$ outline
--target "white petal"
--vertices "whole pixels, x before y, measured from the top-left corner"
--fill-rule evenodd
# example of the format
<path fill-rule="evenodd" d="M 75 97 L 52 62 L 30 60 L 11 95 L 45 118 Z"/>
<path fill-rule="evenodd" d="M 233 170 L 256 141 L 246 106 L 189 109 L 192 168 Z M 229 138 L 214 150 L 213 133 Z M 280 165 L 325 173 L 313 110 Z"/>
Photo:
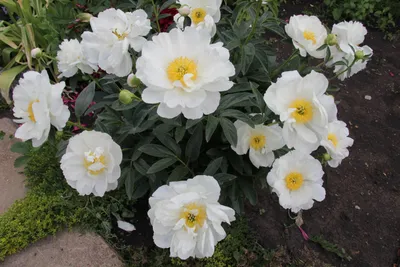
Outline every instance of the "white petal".
<path fill-rule="evenodd" d="M 123 230 L 129 232 L 133 232 L 131 231 L 136 230 L 135 226 L 132 224 L 125 221 L 118 220 L 117 223 L 119 228 Z"/>

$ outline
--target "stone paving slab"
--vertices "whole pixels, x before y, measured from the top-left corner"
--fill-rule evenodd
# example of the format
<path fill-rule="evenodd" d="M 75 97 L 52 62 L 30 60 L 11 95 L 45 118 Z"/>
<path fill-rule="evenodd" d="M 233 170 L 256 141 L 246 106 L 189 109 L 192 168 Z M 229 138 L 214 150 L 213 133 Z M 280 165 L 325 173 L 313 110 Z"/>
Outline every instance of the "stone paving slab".
<path fill-rule="evenodd" d="M 92 233 L 83 234 L 76 232 L 70 232 L 64 231 L 55 236 L 51 236 L 33 244 L 18 254 L 8 256 L 4 262 L 0 262 L 0 266 L 9 267 L 122 267 L 123 264 L 116 254 L 101 237 Z M 0 141 L 0 215 L 8 209 L 15 201 L 24 197 L 26 192 L 24 185 L 24 181 L 25 177 L 20 173 L 23 169 L 14 169 L 14 161 L 19 155 L 11 152 L 10 147 L 16 140 L 10 139 L 9 135 L 15 133 L 16 126 L 9 118 L 0 118 L 0 130 L 6 133 L 5 139 Z"/>
<path fill-rule="evenodd" d="M 62 232 L 54 236 L 48 237 L 40 241 L 29 247 L 20 253 L 7 257 L 4 263 L 0 264 L 0 266 L 9 267 L 122 267 L 123 265 L 117 255 L 100 236 L 90 233 L 83 234 L 76 232 Z"/>

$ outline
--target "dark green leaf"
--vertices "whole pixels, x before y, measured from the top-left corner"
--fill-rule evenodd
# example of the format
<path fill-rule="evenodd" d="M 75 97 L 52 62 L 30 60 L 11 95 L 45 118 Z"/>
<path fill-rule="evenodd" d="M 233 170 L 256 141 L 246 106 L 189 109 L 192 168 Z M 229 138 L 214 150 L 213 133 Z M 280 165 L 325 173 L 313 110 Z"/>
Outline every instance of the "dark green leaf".
<path fill-rule="evenodd" d="M 225 118 L 220 118 L 220 123 L 224 134 L 228 141 L 232 146 L 236 147 L 237 143 L 238 136 L 237 135 L 237 131 L 233 123 L 229 120 Z"/>
<path fill-rule="evenodd" d="M 57 150 L 56 157 L 60 159 L 61 159 L 62 156 L 66 153 L 66 149 L 69 143 L 69 141 L 67 140 L 63 140 L 59 142 L 57 146 Z"/>
<path fill-rule="evenodd" d="M 239 183 L 240 187 L 243 192 L 245 196 L 250 202 L 252 205 L 256 205 L 257 201 L 257 194 L 252 181 L 251 179 L 247 180 L 248 179 L 239 179 Z"/>
<path fill-rule="evenodd" d="M 20 156 L 22 157 L 18 157 L 14 162 L 14 167 L 17 168 L 21 167 L 26 164 L 29 160 L 29 156 Z"/>
<path fill-rule="evenodd" d="M 189 162 L 190 161 L 194 161 L 198 159 L 200 153 L 201 147 L 203 140 L 203 124 L 201 123 L 196 126 L 196 127 L 186 146 L 185 155 Z"/>
<path fill-rule="evenodd" d="M 181 156 L 181 149 L 174 139 L 167 134 L 160 131 L 153 131 L 153 132 L 156 137 L 161 143 L 172 151 L 175 152 L 173 153 L 179 157 Z"/>
<path fill-rule="evenodd" d="M 177 127 L 175 130 L 175 139 L 178 144 L 183 138 L 185 134 L 186 130 L 187 129 L 183 126 L 181 127 Z"/>
<path fill-rule="evenodd" d="M 242 72 L 244 76 L 248 71 L 254 59 L 255 53 L 255 48 L 253 44 L 252 43 L 248 43 L 244 48 L 244 52 L 242 56 L 241 54 L 241 65 L 242 67 L 241 72 Z"/>
<path fill-rule="evenodd" d="M 149 188 L 150 188 L 148 183 L 146 182 L 139 184 L 135 189 L 133 195 L 132 194 L 132 199 L 138 199 L 142 197 L 148 192 Z"/>
<path fill-rule="evenodd" d="M 139 148 L 139 152 L 140 151 L 144 153 L 155 157 L 165 158 L 163 157 L 175 157 L 175 154 L 171 151 L 163 146 L 154 144 L 146 144 Z"/>
<path fill-rule="evenodd" d="M 212 136 L 217 128 L 219 123 L 219 119 L 211 115 L 210 114 L 207 118 L 207 122 L 205 132 L 205 138 L 207 143 L 209 142 Z"/>
<path fill-rule="evenodd" d="M 30 151 L 31 147 L 30 143 L 28 142 L 17 142 L 12 145 L 10 150 L 15 153 L 23 154 L 27 154 Z"/>
<path fill-rule="evenodd" d="M 224 95 L 221 99 L 220 105 L 219 105 L 218 109 L 219 111 L 235 106 L 243 106 L 244 101 L 245 102 L 248 102 L 248 99 L 254 97 L 252 93 L 236 93 L 232 94 Z"/>
<path fill-rule="evenodd" d="M 217 173 L 219 174 L 215 174 L 214 177 L 218 182 L 221 185 L 228 182 L 235 180 L 237 177 L 234 175 L 226 173 Z"/>
<path fill-rule="evenodd" d="M 254 128 L 255 126 L 253 122 L 250 117 L 246 114 L 238 110 L 230 109 L 229 109 L 222 111 L 220 115 L 223 117 L 230 117 L 241 121 L 247 123 L 250 127 Z"/>
<path fill-rule="evenodd" d="M 189 172 L 189 171 L 186 167 L 182 165 L 178 165 L 172 172 L 169 176 L 167 180 L 167 183 L 174 181 L 176 181 L 185 180 L 186 176 Z"/>
<path fill-rule="evenodd" d="M 151 174 L 156 173 L 160 171 L 165 169 L 175 163 L 178 160 L 175 158 L 165 158 L 156 162 L 148 169 L 147 174 Z"/>
<path fill-rule="evenodd" d="M 163 10 L 169 7 L 177 1 L 175 0 L 167 0 L 169 1 L 165 1 L 161 6 L 160 11 L 164 11 Z"/>
<path fill-rule="evenodd" d="M 141 159 L 138 159 L 140 160 L 134 162 L 133 165 L 135 169 L 136 170 L 141 174 L 148 177 L 152 180 L 154 181 L 156 178 L 157 177 L 153 174 L 147 174 L 147 172 L 150 167 L 145 160 Z"/>
<path fill-rule="evenodd" d="M 122 171 L 121 177 L 124 177 L 125 181 L 125 189 L 129 200 L 131 200 L 134 191 L 135 177 L 135 170 L 133 169 L 130 166 L 125 168 Z"/>
<path fill-rule="evenodd" d="M 82 116 L 92 102 L 95 95 L 95 91 L 96 85 L 95 87 L 95 82 L 91 82 L 79 95 L 76 101 L 75 110 L 75 114 L 78 118 Z"/>
<path fill-rule="evenodd" d="M 254 83 L 251 82 L 250 85 L 254 95 L 256 96 L 257 105 L 259 108 L 261 113 L 265 113 L 264 112 L 266 108 L 266 104 L 262 95 L 259 91 L 258 88 L 258 84 Z"/>
<path fill-rule="evenodd" d="M 142 153 L 143 152 L 137 149 L 139 148 L 146 144 L 150 144 L 154 138 L 153 136 L 147 136 L 139 141 L 139 143 L 138 143 L 133 147 L 133 151 L 134 151 L 131 158 L 131 161 L 136 161 L 141 155 Z"/>
<path fill-rule="evenodd" d="M 213 175 L 217 172 L 220 167 L 223 160 L 223 157 L 219 157 L 221 158 L 218 158 L 209 163 L 209 164 L 204 172 L 204 175 Z"/>
<path fill-rule="evenodd" d="M 188 129 L 194 126 L 202 120 L 202 117 L 201 119 L 192 120 L 188 119 L 190 120 L 187 120 L 186 126 L 186 129 Z"/>

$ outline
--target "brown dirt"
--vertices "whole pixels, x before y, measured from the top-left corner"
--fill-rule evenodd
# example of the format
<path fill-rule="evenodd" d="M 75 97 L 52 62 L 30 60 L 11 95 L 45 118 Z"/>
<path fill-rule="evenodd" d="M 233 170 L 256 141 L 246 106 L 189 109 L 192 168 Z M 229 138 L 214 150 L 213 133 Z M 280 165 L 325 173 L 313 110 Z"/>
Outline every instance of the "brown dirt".
<path fill-rule="evenodd" d="M 259 234 L 260 243 L 266 247 L 273 248 L 279 245 L 285 246 L 293 261 L 301 258 L 303 266 L 325 266 L 316 260 L 336 266 L 357 266 L 368 267 L 399 266 L 400 260 L 400 109 L 400 48 L 383 39 L 383 34 L 378 32 L 370 32 L 365 43 L 374 49 L 374 55 L 372 61 L 368 63 L 367 69 L 339 84 L 341 90 L 335 95 L 335 99 L 340 102 L 338 106 L 339 111 L 338 118 L 348 123 L 350 135 L 355 141 L 349 156 L 337 169 L 327 168 L 324 186 L 328 192 L 326 198 L 322 203 L 318 203 L 310 210 L 303 213 L 305 224 L 303 228 L 310 236 L 321 235 L 328 241 L 346 249 L 352 258 L 352 261 L 346 261 L 311 242 L 304 241 L 300 232 L 287 215 L 287 211 L 280 207 L 276 196 L 270 194 L 265 190 L 260 193 L 258 205 L 247 209 L 251 225 Z M 373 100 L 366 100 L 365 95 L 370 95 Z M 261 208 L 266 213 L 260 213 Z"/>

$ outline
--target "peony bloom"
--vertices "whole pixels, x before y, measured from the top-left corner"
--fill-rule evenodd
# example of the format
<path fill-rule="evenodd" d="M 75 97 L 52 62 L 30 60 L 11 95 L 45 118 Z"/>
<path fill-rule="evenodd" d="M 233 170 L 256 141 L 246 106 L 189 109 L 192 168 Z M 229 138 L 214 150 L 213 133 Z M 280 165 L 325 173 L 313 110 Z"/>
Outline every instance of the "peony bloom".
<path fill-rule="evenodd" d="M 205 15 L 203 19 L 202 17 L 200 21 L 196 23 L 197 20 L 192 20 L 192 22 L 190 26 L 197 29 L 198 30 L 206 30 L 210 35 L 212 37 L 215 35 L 216 31 L 216 25 L 213 19 L 210 15 Z M 184 29 L 184 23 L 185 17 L 180 15 L 181 14 L 176 14 L 174 17 L 174 21 L 179 29 Z"/>
<path fill-rule="evenodd" d="M 295 15 L 290 18 L 289 23 L 285 26 L 285 30 L 288 35 L 292 38 L 293 44 L 295 48 L 299 49 L 301 56 L 305 57 L 308 54 L 316 58 L 324 58 L 326 54 L 326 49 L 319 51 L 318 52 L 318 48 L 324 45 L 327 35 L 327 31 L 324 26 L 319 19 L 315 16 L 299 15 Z"/>
<path fill-rule="evenodd" d="M 128 75 L 132 69 L 132 61 L 131 56 L 128 50 L 130 47 L 139 52 L 146 40 L 143 36 L 147 35 L 151 29 L 150 22 L 145 11 L 140 9 L 133 12 L 125 12 L 111 8 L 99 13 L 98 17 L 91 18 L 90 22 L 93 33 L 87 31 L 82 34 L 82 42 L 84 54 L 91 65 L 97 65 L 108 73 L 123 77 Z"/>
<path fill-rule="evenodd" d="M 23 77 L 19 80 L 19 84 L 15 88 L 13 93 L 14 107 L 14 116 L 21 119 L 14 120 L 18 123 L 24 124 L 16 130 L 15 136 L 24 141 L 32 139 L 32 145 L 39 148 L 47 139 L 52 124 L 59 130 L 62 130 L 69 118 L 70 114 L 67 106 L 63 105 L 63 101 L 61 95 L 65 86 L 64 81 L 51 86 L 47 72 L 44 69 L 41 73 L 30 71 L 26 72 Z"/>
<path fill-rule="evenodd" d="M 337 109 L 332 96 L 325 95 L 328 85 L 328 80 L 324 75 L 313 71 L 303 78 L 297 71 L 282 72 L 282 77 L 280 78 L 268 88 L 264 96 L 264 99 L 268 107 L 276 114 L 280 116 L 280 120 L 284 122 L 283 135 L 286 145 L 290 148 L 294 148 L 308 154 L 317 149 L 320 143 L 321 138 L 326 136 L 329 121 L 336 120 Z"/>
<path fill-rule="evenodd" d="M 350 46 L 357 47 L 364 42 L 365 36 L 367 34 L 367 30 L 362 23 L 358 22 L 351 21 L 349 22 L 342 22 L 338 24 L 333 25 L 332 34 L 336 34 L 338 43 L 341 51 L 348 54 L 352 54 L 353 52 Z"/>
<path fill-rule="evenodd" d="M 373 51 L 370 47 L 366 45 L 362 47 L 353 47 L 354 51 L 362 54 L 368 58 L 364 59 L 357 59 L 353 65 L 349 69 L 347 65 L 339 64 L 334 64 L 334 73 L 338 74 L 338 78 L 342 81 L 356 74 L 362 70 L 365 69 L 370 57 L 373 55 Z M 348 53 L 341 52 L 337 50 L 332 56 L 332 60 L 326 65 L 330 66 L 335 63 L 341 61 L 345 61 L 350 66 L 354 61 L 356 56 L 354 52 Z"/>
<path fill-rule="evenodd" d="M 233 209 L 219 204 L 218 200 L 220 196 L 220 187 L 217 181 L 211 176 L 198 175 L 194 178 L 179 182 L 172 182 L 168 185 L 164 185 L 158 188 L 149 199 L 149 203 L 151 207 L 148 213 L 154 232 L 154 241 L 157 246 L 161 248 L 170 248 L 170 256 L 185 259 L 192 257 L 202 258 L 212 256 L 217 243 L 226 237 L 226 234 L 220 223 L 224 222 L 229 223 L 235 220 L 235 213 Z"/>
<path fill-rule="evenodd" d="M 121 172 L 120 165 L 122 161 L 122 151 L 119 145 L 112 140 L 111 136 L 102 132 L 92 131 L 84 131 L 70 139 L 66 151 L 61 160 L 61 168 L 68 184 L 79 192 L 80 195 L 88 195 L 92 193 L 96 196 L 104 196 L 105 192 L 116 189 Z"/>
<path fill-rule="evenodd" d="M 284 208 L 296 213 L 302 210 L 308 210 L 313 206 L 314 200 L 321 201 L 325 199 L 325 190 L 322 186 L 323 182 L 322 178 L 324 174 L 320 162 L 309 155 L 296 150 L 288 152 L 288 153 L 275 161 L 271 170 L 268 174 L 267 179 L 268 184 L 272 187 L 272 192 L 274 192 L 278 195 L 280 205 Z"/>
<path fill-rule="evenodd" d="M 61 73 L 58 78 L 66 77 L 68 78 L 75 75 L 79 69 L 84 73 L 90 74 L 93 73 L 93 69 L 97 69 L 97 65 L 90 65 L 84 56 L 82 47 L 78 40 L 74 39 L 70 40 L 65 40 L 61 43 L 59 47 L 60 49 L 57 53 L 58 68 Z"/>
<path fill-rule="evenodd" d="M 144 102 L 153 104 L 160 103 L 157 112 L 159 116 L 166 118 L 173 118 L 182 113 L 187 119 L 199 119 L 205 114 L 212 114 L 217 108 L 220 101 L 220 91 L 228 91 L 234 84 L 228 79 L 235 74 L 234 66 L 229 60 L 229 51 L 222 47 L 222 43 L 210 44 L 212 37 L 205 31 L 199 31 L 188 26 L 183 32 L 176 28 L 167 33 L 161 33 L 143 46 L 142 55 L 136 62 L 137 71 L 136 76 L 148 87 L 143 91 L 142 98 Z"/>
<path fill-rule="evenodd" d="M 253 129 L 247 124 L 239 120 L 237 120 L 234 124 L 236 128 L 238 137 L 238 142 L 236 147 L 230 146 L 238 155 L 244 155 L 250 150 L 249 156 L 252 163 L 256 168 L 263 167 L 270 167 L 274 161 L 275 157 L 273 151 L 282 148 L 285 144 L 282 138 L 282 129 L 279 125 L 268 126 L 262 125 L 258 125 Z"/>
<path fill-rule="evenodd" d="M 328 134 L 325 139 L 321 140 L 321 145 L 326 149 L 331 158 L 328 162 L 329 166 L 336 168 L 341 162 L 345 158 L 349 156 L 349 152 L 347 148 L 352 146 L 354 141 L 352 138 L 348 137 L 349 131 L 346 125 L 343 121 L 334 121 L 328 125 Z"/>

